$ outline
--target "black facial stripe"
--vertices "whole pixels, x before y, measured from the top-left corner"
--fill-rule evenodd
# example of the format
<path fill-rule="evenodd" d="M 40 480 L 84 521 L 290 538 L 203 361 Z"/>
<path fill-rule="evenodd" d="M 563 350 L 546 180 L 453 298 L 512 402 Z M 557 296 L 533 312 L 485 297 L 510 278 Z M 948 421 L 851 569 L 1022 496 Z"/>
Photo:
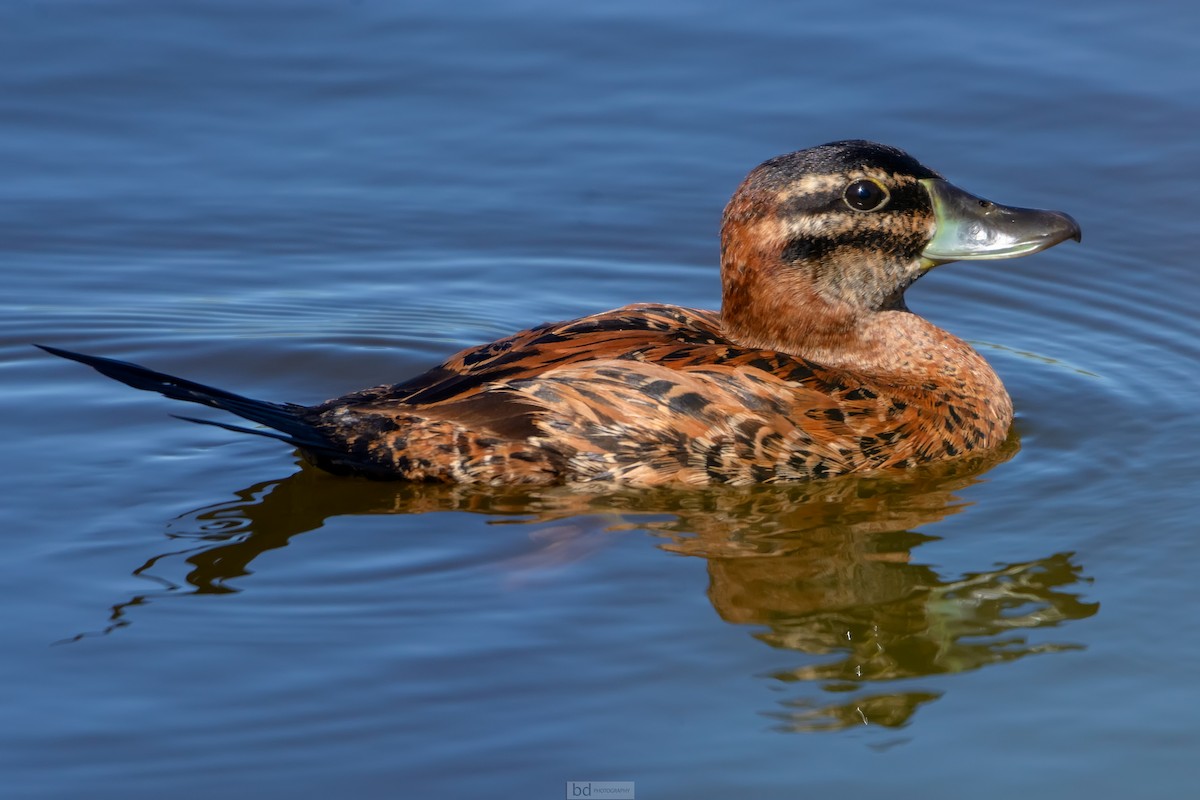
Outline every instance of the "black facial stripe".
<path fill-rule="evenodd" d="M 890 211 L 917 211 L 928 212 L 932 207 L 931 200 L 927 191 L 918 183 L 907 183 L 897 187 L 889 187 L 891 194 L 891 199 L 885 210 Z"/>
<path fill-rule="evenodd" d="M 812 215 L 837 212 L 846 208 L 842 198 L 843 186 L 836 189 L 825 192 L 801 194 L 788 197 L 780 206 L 779 213 L 781 217 Z"/>
<path fill-rule="evenodd" d="M 906 231 L 902 232 L 867 228 L 849 230 L 839 234 L 826 236 L 802 234 L 790 238 L 782 249 L 780 258 L 785 264 L 800 261 L 816 262 L 824 260 L 837 251 L 845 249 L 851 251 L 871 251 L 896 254 L 904 260 L 915 258 L 924 246 L 924 236 L 918 232 Z"/>
<path fill-rule="evenodd" d="M 845 237 L 833 238 L 800 236 L 789 240 L 783 249 L 780 259 L 785 263 L 793 263 L 797 261 L 820 261 L 825 259 L 830 253 L 846 244 Z"/>

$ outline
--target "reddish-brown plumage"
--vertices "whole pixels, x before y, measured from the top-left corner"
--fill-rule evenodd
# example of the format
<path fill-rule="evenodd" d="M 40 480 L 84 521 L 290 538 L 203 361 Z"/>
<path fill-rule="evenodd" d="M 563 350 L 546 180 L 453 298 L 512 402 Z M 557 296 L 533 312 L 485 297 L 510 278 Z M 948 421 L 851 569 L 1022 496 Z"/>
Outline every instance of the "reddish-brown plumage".
<path fill-rule="evenodd" d="M 129 365 L 57 350 L 132 385 L 232 411 L 282 432 L 274 435 L 300 447 L 313 462 L 332 471 L 402 479 L 492 483 L 615 481 L 639 485 L 780 482 L 910 466 L 995 448 L 1005 439 L 1012 417 L 1012 403 L 995 373 L 969 345 L 905 309 L 903 290 L 936 263 L 925 252 L 939 225 L 948 225 L 923 183 L 939 177 L 899 151 L 865 142 L 842 142 L 774 159 L 752 172 L 726 208 L 722 232 L 723 305 L 721 313 L 663 305 L 634 305 L 562 323 L 546 324 L 459 353 L 428 372 L 403 383 L 363 390 L 314 407 L 261 403 Z M 1052 236 L 1041 232 L 1037 250 L 1079 233 L 1060 213 Z M 964 258 L 997 256 L 963 248 Z M 936 262 L 948 261 L 941 243 Z"/>
<path fill-rule="evenodd" d="M 660 305 L 636 305 L 561 324 L 542 326 L 454 356 L 427 377 L 334 400 L 310 411 L 308 419 L 330 439 L 344 442 L 354 461 L 317 457 L 326 467 L 421 479 L 494 482 L 619 481 L 638 484 L 731 482 L 740 483 L 800 480 L 936 460 L 998 445 L 1007 433 L 1012 407 L 1000 383 L 966 344 L 942 332 L 938 344 L 959 352 L 972 373 L 929 362 L 902 381 L 824 366 L 777 350 L 741 347 L 727 339 L 718 313 Z M 421 395 L 439 399 L 420 404 Z"/>

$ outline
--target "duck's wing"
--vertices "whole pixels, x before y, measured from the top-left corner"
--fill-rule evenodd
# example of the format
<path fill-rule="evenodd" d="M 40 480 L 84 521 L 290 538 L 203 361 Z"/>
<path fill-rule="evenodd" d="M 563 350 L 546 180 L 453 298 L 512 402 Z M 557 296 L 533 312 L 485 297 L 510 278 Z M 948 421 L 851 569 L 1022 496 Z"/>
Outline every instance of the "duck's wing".
<path fill-rule="evenodd" d="M 401 383 L 375 387 L 330 400 L 322 409 L 355 404 L 401 404 L 409 406 L 429 406 L 460 401 L 493 384 L 535 376 L 550 370 L 585 361 L 625 357 L 650 347 L 695 344 L 715 344 L 721 341 L 719 316 L 716 312 L 659 304 L 637 304 L 569 321 L 544 324 L 486 344 L 465 349 L 429 371 Z"/>
<path fill-rule="evenodd" d="M 535 417 L 547 444 L 565 453 L 572 474 L 592 480 L 618 480 L 635 484 L 724 482 L 744 484 L 829 476 L 851 471 L 861 463 L 862 454 L 852 420 L 848 421 L 839 399 L 820 389 L 743 363 L 720 363 L 719 358 L 681 365 L 684 357 L 674 362 L 620 360 L 579 365 L 522 382 L 512 388 L 527 402 L 536 402 L 547 411 Z"/>
<path fill-rule="evenodd" d="M 347 441 L 347 450 L 360 453 L 381 469 L 425 477 L 452 474 L 455 480 L 608 480 L 639 484 L 785 481 L 839 474 L 861 467 L 867 458 L 853 420 L 848 421 L 843 399 L 828 391 L 833 386 L 807 362 L 774 352 L 742 350 L 724 343 L 684 344 L 678 342 L 645 346 L 615 358 L 591 357 L 557 366 L 551 364 L 532 374 L 494 379 L 461 394 L 424 405 L 386 399 L 332 409 L 322 418 L 330 436 Z"/>

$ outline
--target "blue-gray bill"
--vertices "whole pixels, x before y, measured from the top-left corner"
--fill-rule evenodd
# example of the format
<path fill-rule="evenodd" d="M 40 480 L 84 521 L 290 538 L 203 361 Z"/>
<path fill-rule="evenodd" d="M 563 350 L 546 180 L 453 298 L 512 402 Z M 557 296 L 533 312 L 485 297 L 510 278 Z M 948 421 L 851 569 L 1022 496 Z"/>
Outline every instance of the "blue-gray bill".
<path fill-rule="evenodd" d="M 936 217 L 935 235 L 921 254 L 928 267 L 959 260 L 979 260 L 1011 258 L 1035 253 L 1069 239 L 1081 241 L 1081 231 L 1077 222 L 1067 214 L 1058 211 L 1001 206 L 968 193 L 941 179 L 924 179 L 920 182 L 930 195 Z"/>

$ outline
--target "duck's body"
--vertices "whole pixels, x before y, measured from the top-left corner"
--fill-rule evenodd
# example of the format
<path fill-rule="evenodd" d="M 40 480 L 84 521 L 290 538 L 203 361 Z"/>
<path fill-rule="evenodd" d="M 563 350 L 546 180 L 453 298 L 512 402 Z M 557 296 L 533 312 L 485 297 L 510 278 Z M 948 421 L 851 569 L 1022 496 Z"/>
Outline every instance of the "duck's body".
<path fill-rule="evenodd" d="M 935 461 L 999 446 L 1012 420 L 1012 403 L 994 371 L 968 344 L 905 309 L 902 291 L 929 268 L 954 258 L 993 258 L 1024 254 L 1079 235 L 1077 225 L 1063 214 L 1001 208 L 961 193 L 902 152 L 865 142 L 841 142 L 767 161 L 747 178 L 727 208 L 723 230 L 723 305 L 721 313 L 663 305 L 634 305 L 572 321 L 543 325 L 453 356 L 442 365 L 403 383 L 360 391 L 311 407 L 256 401 L 121 362 L 46 348 L 137 387 L 224 409 L 279 431 L 265 433 L 298 446 L 312 462 L 330 471 L 400 479 L 495 483 L 618 481 L 641 485 L 793 481 Z M 981 203 L 969 222 L 994 213 L 1007 239 L 997 244 L 957 229 L 943 207 Z"/>

